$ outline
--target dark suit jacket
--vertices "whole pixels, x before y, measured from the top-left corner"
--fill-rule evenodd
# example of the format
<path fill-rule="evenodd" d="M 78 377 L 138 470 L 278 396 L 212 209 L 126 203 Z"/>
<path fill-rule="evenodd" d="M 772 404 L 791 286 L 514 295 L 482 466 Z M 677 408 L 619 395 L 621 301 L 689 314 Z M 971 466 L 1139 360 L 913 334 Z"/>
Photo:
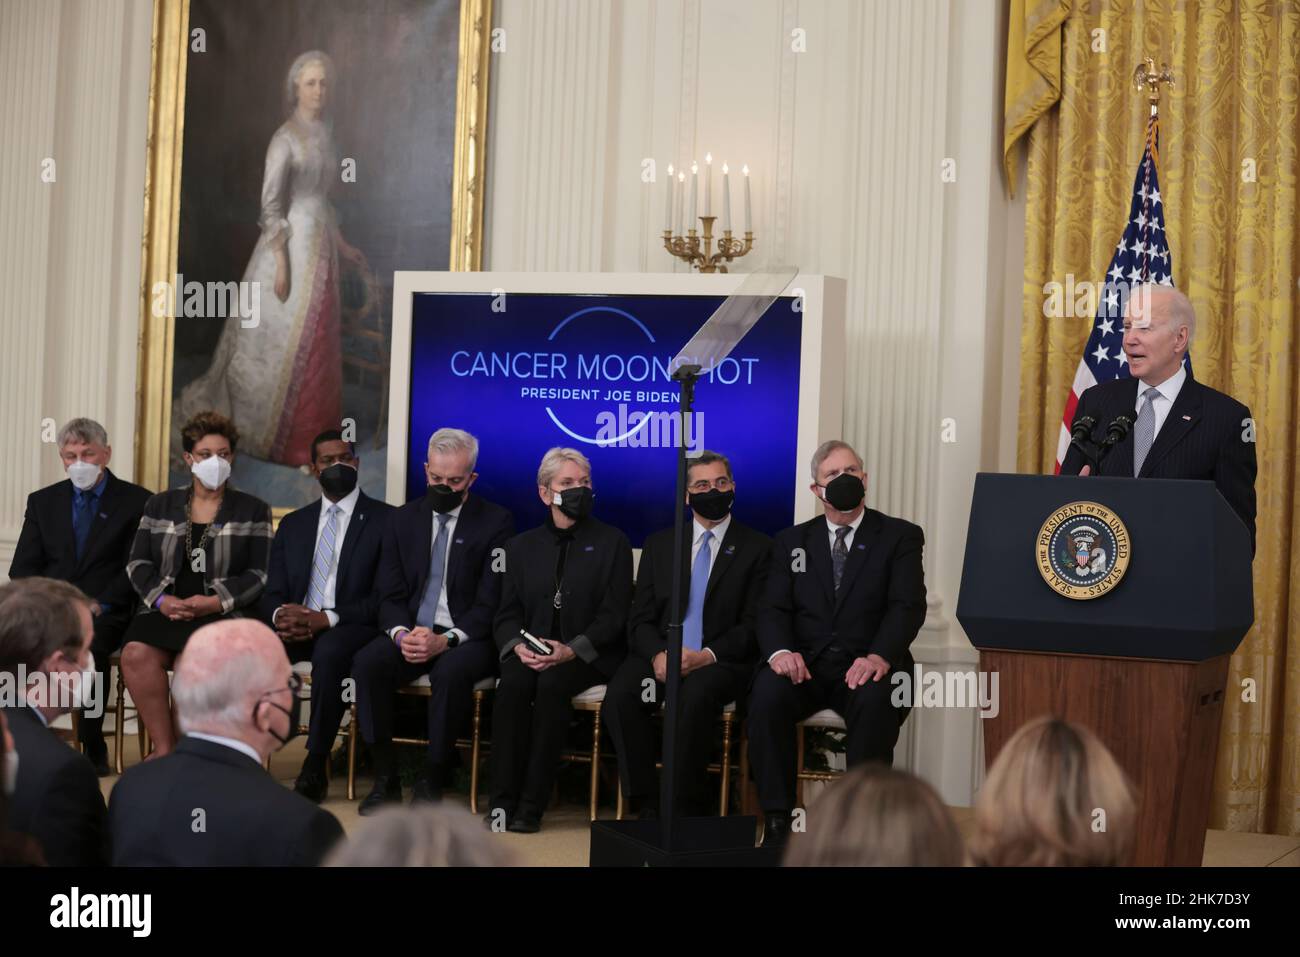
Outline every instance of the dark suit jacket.
<path fill-rule="evenodd" d="M 470 492 L 455 523 L 445 574 L 449 610 L 454 624 L 472 640 L 490 640 L 503 574 L 494 568 L 494 550 L 504 547 L 515 529 L 511 512 Z M 414 627 L 430 567 L 435 512 L 423 497 L 399 508 L 391 515 L 375 584 L 380 596 L 379 627 L 386 632 L 397 626 Z"/>
<path fill-rule="evenodd" d="M 129 768 L 111 792 L 108 814 L 115 866 L 316 866 L 344 834 L 335 817 L 274 780 L 256 760 L 222 744 L 183 736 L 173 754 Z"/>
<path fill-rule="evenodd" d="M 1139 477 L 1211 480 L 1248 528 L 1254 550 L 1256 517 L 1255 481 L 1257 469 L 1255 442 L 1242 441 L 1251 411 L 1235 399 L 1199 383 L 1188 375 L 1146 458 Z M 1134 418 L 1139 380 L 1131 377 L 1101 383 L 1083 391 L 1073 421 L 1090 414 L 1098 421 L 1093 433 L 1094 442 L 1104 440 L 1107 426 L 1121 413 Z M 1124 440 L 1112 448 L 1096 475 L 1133 477 L 1134 441 L 1132 430 Z M 1086 461 L 1082 452 L 1071 445 L 1062 464 L 1061 474 L 1077 475 Z"/>
<path fill-rule="evenodd" d="M 823 515 L 779 532 L 774 541 L 764 596 L 758 618 L 758 639 L 762 661 L 784 648 L 813 660 L 834 642 L 856 658 L 876 653 L 898 671 L 910 672 L 913 664 L 909 649 L 927 614 L 922 560 L 924 539 L 920 526 L 865 508 L 863 519 L 854 535 L 838 592 L 835 587 L 827 521 Z"/>
<path fill-rule="evenodd" d="M 17 788 L 9 803 L 9 829 L 30 835 L 42 845 L 46 862 L 51 866 L 100 866 L 109 863 L 104 801 L 96 774 L 87 759 L 62 740 L 28 707 L 4 708 L 5 717 L 14 739 L 19 761 Z"/>
<path fill-rule="evenodd" d="M 626 655 L 628 617 L 632 596 L 632 550 L 625 533 L 590 516 L 573 527 L 574 538 L 568 548 L 563 579 L 562 614 L 563 636 L 552 635 L 554 591 L 559 542 L 549 518 L 546 523 L 512 538 L 506 548 L 507 565 L 500 606 L 493 629 L 503 660 L 520 640 L 520 628 L 546 640 L 565 640 L 579 657 L 610 678 Z"/>
<path fill-rule="evenodd" d="M 126 573 L 131 547 L 145 504 L 152 494 L 142 487 L 118 478 L 106 468 L 107 479 L 81 560 L 77 561 L 72 521 L 73 485 L 67 479 L 32 493 L 28 498 L 24 521 L 9 571 L 10 579 L 41 576 L 68 581 L 102 604 L 111 606 L 111 614 L 127 623 L 139 602 Z"/>
<path fill-rule="evenodd" d="M 340 624 L 376 624 L 380 599 L 374 587 L 388 521 L 395 508 L 360 492 L 339 551 L 333 611 L 338 614 Z M 270 625 L 275 610 L 285 603 L 305 603 L 311 577 L 323 499 L 288 514 L 280 522 L 272 544 L 267 586 L 260 600 L 261 617 Z"/>
<path fill-rule="evenodd" d="M 738 522 L 733 515 L 723 541 L 713 546 L 717 552 L 706 588 L 703 621 L 703 646 L 711 650 L 720 664 L 751 669 L 757 657 L 756 614 L 767 573 L 772 539 Z M 629 628 L 631 651 L 649 661 L 666 648 L 672 588 L 673 527 L 650 534 L 643 546 Z M 682 568 L 682 613 L 684 617 L 689 597 L 691 547 L 695 530 L 693 521 L 686 526 Z"/>

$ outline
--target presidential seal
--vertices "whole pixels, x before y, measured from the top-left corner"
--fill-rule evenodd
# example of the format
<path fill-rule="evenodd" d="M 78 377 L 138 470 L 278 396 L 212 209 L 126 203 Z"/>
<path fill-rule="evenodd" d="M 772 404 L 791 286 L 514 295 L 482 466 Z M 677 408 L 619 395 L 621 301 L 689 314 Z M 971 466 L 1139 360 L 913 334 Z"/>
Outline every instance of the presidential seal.
<path fill-rule="evenodd" d="M 1084 600 L 1099 597 L 1114 588 L 1124 576 L 1130 561 L 1131 547 L 1127 528 L 1115 513 L 1098 503 L 1082 501 L 1061 506 L 1045 521 L 1037 537 L 1036 554 L 1039 571 L 1049 586 L 1058 593 L 1071 599 Z"/>

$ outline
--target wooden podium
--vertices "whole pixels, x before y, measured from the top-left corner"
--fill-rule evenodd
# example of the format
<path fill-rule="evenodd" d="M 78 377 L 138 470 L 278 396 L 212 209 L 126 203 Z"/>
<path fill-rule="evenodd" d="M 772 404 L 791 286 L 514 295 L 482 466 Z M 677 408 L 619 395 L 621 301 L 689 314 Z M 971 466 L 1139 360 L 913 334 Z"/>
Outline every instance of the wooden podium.
<path fill-rule="evenodd" d="M 999 673 L 999 714 L 984 721 L 986 760 L 990 765 L 1012 734 L 1032 718 L 1052 713 L 1090 728 L 1105 743 L 1138 788 L 1135 865 L 1200 866 L 1202 856 L 1230 656 L 1254 622 L 1249 532 L 1210 482 L 980 474 L 977 478 L 956 616 L 981 654 L 981 669 Z M 1059 592 L 1040 569 L 1046 552 L 1071 552 L 1080 549 L 1124 552 L 1129 564 L 1117 583 L 1103 592 L 1101 565 L 1093 576 L 1060 576 L 1076 594 L 1097 591 L 1096 597 L 1073 598 Z M 1122 522 L 1127 539 L 1115 550 L 1114 518 Z M 1093 503 L 1105 510 L 1093 513 L 1075 503 Z M 1045 523 L 1059 519 L 1055 529 L 1042 534 Z"/>

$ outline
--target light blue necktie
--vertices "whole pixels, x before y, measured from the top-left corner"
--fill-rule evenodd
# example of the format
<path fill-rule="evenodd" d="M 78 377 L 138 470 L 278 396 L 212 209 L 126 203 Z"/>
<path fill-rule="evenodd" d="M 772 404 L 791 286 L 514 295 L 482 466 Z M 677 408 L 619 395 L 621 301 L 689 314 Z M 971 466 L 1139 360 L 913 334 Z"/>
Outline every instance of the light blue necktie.
<path fill-rule="evenodd" d="M 1161 394 L 1153 386 L 1144 391 L 1141 404 L 1134 427 L 1134 477 L 1138 476 L 1147 457 L 1154 440 L 1155 418 L 1153 406 L 1155 398 Z"/>
<path fill-rule="evenodd" d="M 417 618 L 417 624 L 426 627 L 434 626 L 444 578 L 447 538 L 447 525 L 452 516 L 448 514 L 437 515 L 439 525 L 431 551 L 429 573 Z"/>
<path fill-rule="evenodd" d="M 326 521 L 318 540 L 314 557 L 311 579 L 307 599 L 307 606 L 315 611 L 324 609 L 325 591 L 336 548 L 337 520 L 341 509 L 336 505 L 331 505 L 326 514 Z"/>
<path fill-rule="evenodd" d="M 705 530 L 701 538 L 701 542 L 698 554 L 692 566 L 687 612 L 683 622 L 683 647 L 698 651 L 703 647 L 703 615 L 705 599 L 710 572 L 712 531 Z"/>

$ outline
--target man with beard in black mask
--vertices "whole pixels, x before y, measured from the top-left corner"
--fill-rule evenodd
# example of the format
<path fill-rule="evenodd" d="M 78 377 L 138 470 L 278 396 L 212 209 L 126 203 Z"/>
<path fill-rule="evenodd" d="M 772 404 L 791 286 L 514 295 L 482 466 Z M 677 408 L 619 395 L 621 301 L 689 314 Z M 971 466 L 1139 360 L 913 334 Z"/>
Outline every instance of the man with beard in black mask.
<path fill-rule="evenodd" d="M 846 443 L 833 439 L 822 444 L 813 455 L 811 491 L 825 507 L 825 514 L 785 530 L 775 538 L 757 626 L 761 665 L 751 693 L 749 725 L 750 758 L 765 819 L 764 845 L 785 843 L 796 796 L 797 724 L 821 709 L 833 709 L 845 720 L 848 767 L 872 761 L 889 765 L 906 710 L 892 706 L 891 670 L 910 677 L 914 662 L 908 649 L 926 618 L 926 597 L 922 561 L 924 538 L 920 527 L 865 507 L 866 476 L 860 456 Z"/>
<path fill-rule="evenodd" d="M 479 447 L 477 438 L 462 430 L 443 427 L 430 436 L 425 467 L 426 495 L 397 509 L 391 519 L 376 580 L 381 635 L 358 653 L 354 663 L 359 729 L 372 754 L 376 778 L 373 788 L 360 804 L 359 813 L 366 816 L 402 798 L 393 741 L 395 690 L 427 674 L 431 685 L 428 706 L 428 764 L 413 788 L 413 802 L 440 801 L 458 736 L 471 717 L 474 684 L 496 673 L 496 649 L 492 639 L 492 620 L 498 604 L 505 563 L 505 544 L 514 531 L 513 515 L 506 509 L 471 493 Z"/>
<path fill-rule="evenodd" d="M 758 657 L 754 623 L 770 556 L 771 539 L 732 517 L 736 488 L 729 460 L 716 452 L 706 451 L 687 462 L 687 502 L 694 515 L 682 564 L 683 636 L 682 640 L 677 785 L 677 806 L 684 817 L 718 814 L 718 800 L 710 795 L 708 772 L 716 723 L 723 708 L 732 702 L 742 703 Z M 608 727 L 618 755 L 621 784 L 628 811 L 642 818 L 658 817 L 660 795 L 655 772 L 655 737 L 652 719 L 664 701 L 667 661 L 667 632 L 671 611 L 674 528 L 670 527 L 648 536 L 643 547 L 629 627 L 630 655 L 609 683 L 602 709 L 602 720 Z"/>
<path fill-rule="evenodd" d="M 294 789 L 317 804 L 328 794 L 327 762 L 345 711 L 345 682 L 351 674 L 354 656 L 376 637 L 378 604 L 373 583 L 392 506 L 365 495 L 358 486 L 359 457 L 339 430 L 328 430 L 314 438 L 311 450 L 311 471 L 320 483 L 323 498 L 282 518 L 272 544 L 267 584 L 259 603 L 260 615 L 280 635 L 290 662 L 311 661 L 311 708 L 306 757 Z"/>
<path fill-rule="evenodd" d="M 546 522 L 513 538 L 507 548 L 507 570 L 493 630 L 501 659 L 501 677 L 494 704 L 490 827 L 521 833 L 536 833 L 550 795 L 568 730 L 572 697 L 609 680 L 625 657 L 627 618 L 632 595 L 632 550 L 625 534 L 591 516 L 594 498 L 590 461 L 577 449 L 551 448 L 542 459 L 537 476 L 538 495 L 546 510 Z"/>

